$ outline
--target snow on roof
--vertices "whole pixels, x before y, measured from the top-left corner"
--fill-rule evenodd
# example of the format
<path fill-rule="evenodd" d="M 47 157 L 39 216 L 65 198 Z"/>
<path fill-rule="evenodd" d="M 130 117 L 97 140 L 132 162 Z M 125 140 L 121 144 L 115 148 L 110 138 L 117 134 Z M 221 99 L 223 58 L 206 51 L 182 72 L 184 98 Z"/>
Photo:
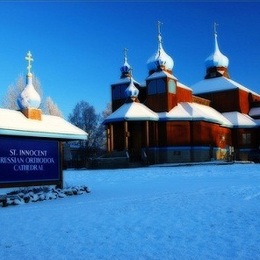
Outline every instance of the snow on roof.
<path fill-rule="evenodd" d="M 130 78 L 128 77 L 124 77 L 126 78 L 121 78 L 116 82 L 111 84 L 111 85 L 115 85 L 129 83 L 130 85 Z M 141 86 L 142 86 L 142 85 L 133 78 L 133 82 Z"/>
<path fill-rule="evenodd" d="M 256 93 L 247 88 L 240 84 L 232 80 L 225 77 L 218 77 L 216 78 L 206 79 L 202 80 L 195 84 L 191 86 L 195 95 L 204 93 L 213 92 L 223 91 L 228 90 L 235 89 L 239 89 L 243 90 L 247 92 L 251 92 L 252 94 L 260 96 Z"/>
<path fill-rule="evenodd" d="M 5 109 L 0 109 L 0 135 L 6 135 L 34 137 L 54 138 L 58 139 L 71 140 L 86 140 L 88 134 L 84 131 L 77 127 L 60 117 L 56 116 L 46 115 L 42 115 L 42 120 L 37 120 L 29 119 L 24 116 L 22 112 L 13 110 Z"/>
<path fill-rule="evenodd" d="M 159 113 L 160 119 L 161 120 L 182 120 L 197 121 L 201 120 L 210 122 L 214 122 L 220 124 L 224 126 L 231 127 L 232 125 L 223 115 L 211 107 L 195 103 L 183 102 L 181 102 L 171 110 L 169 112 L 163 113 Z"/>
<path fill-rule="evenodd" d="M 105 119 L 103 123 L 104 124 L 111 122 L 124 121 L 134 121 L 136 120 L 143 121 L 147 120 L 152 121 L 157 121 L 159 118 L 157 114 L 141 103 L 133 102 L 129 103 L 125 103 L 114 112 Z"/>
<path fill-rule="evenodd" d="M 155 72 L 146 78 L 146 80 L 149 80 L 153 79 L 166 77 L 177 80 L 177 78 L 171 74 L 167 72 L 162 70 L 163 71 Z"/>
<path fill-rule="evenodd" d="M 232 127 L 241 128 L 251 128 L 259 126 L 259 125 L 256 120 L 255 120 L 246 114 L 243 114 L 239 112 L 235 111 L 233 112 L 229 112 L 223 113 L 223 116 L 234 126 Z"/>
<path fill-rule="evenodd" d="M 189 87 L 178 81 L 177 84 L 178 87 L 184 88 L 192 91 L 193 90 Z"/>
<path fill-rule="evenodd" d="M 253 107 L 255 108 L 251 108 L 249 112 L 249 116 L 253 116 L 252 117 L 256 116 L 260 116 L 260 107 Z"/>

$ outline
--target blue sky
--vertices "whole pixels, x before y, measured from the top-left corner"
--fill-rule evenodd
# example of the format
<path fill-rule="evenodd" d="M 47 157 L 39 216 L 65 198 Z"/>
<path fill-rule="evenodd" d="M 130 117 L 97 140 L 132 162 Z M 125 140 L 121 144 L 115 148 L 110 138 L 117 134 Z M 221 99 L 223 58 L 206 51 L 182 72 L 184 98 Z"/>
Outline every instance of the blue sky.
<path fill-rule="evenodd" d="M 161 30 L 164 50 L 174 59 L 175 65 L 172 73 L 183 83 L 190 86 L 203 79 L 205 72 L 204 60 L 213 52 L 213 23 L 217 21 L 218 41 L 221 52 L 229 58 L 229 71 L 232 79 L 260 94 L 259 72 L 260 68 L 259 60 L 260 56 L 260 2 L 177 2 L 167 1 L 153 2 L 145 1 L 141 2 L 63 1 L 23 1 L 19 2 L 11 1 L 2 1 L 0 7 L 0 99 L 4 96 L 9 85 L 15 82 L 20 74 L 25 74 L 27 65 L 24 58 L 29 49 L 33 55 L 34 59 L 32 70 L 39 79 L 45 96 L 50 96 L 60 109 L 66 119 L 78 102 L 84 100 L 95 107 L 97 112 L 103 111 L 110 100 L 110 85 L 120 79 L 120 68 L 123 63 L 123 49 L 128 48 L 128 62 L 133 68 L 133 75 L 136 81 L 143 83 L 148 75 L 146 64 L 148 59 L 157 49 L 157 20 L 163 23 Z"/>

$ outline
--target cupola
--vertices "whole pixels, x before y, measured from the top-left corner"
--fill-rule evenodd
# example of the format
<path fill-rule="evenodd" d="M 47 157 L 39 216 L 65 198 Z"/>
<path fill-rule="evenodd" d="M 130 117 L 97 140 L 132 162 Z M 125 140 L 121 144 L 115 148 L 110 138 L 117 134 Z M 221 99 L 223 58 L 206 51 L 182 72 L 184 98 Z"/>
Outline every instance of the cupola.
<path fill-rule="evenodd" d="M 138 101 L 138 97 L 139 91 L 134 84 L 132 76 L 130 79 L 130 83 L 128 87 L 126 88 L 125 93 L 125 94 L 128 99 L 128 100 L 137 101 Z"/>
<path fill-rule="evenodd" d="M 132 69 L 127 60 L 127 50 L 125 47 L 124 52 L 124 62 L 122 67 L 120 68 L 121 72 L 121 78 L 130 77 L 131 75 L 131 71 Z"/>
<path fill-rule="evenodd" d="M 173 65 L 174 67 L 174 62 L 172 58 L 165 52 L 162 45 L 161 26 L 162 23 L 158 21 L 158 48 L 155 54 L 150 57 L 147 62 L 147 67 L 149 71 L 149 75 L 156 71 L 163 70 L 172 73 Z"/>
<path fill-rule="evenodd" d="M 32 67 L 31 62 L 33 62 L 33 59 L 30 50 L 25 58 L 28 62 L 26 80 L 26 85 L 25 87 L 18 97 L 17 102 L 19 107 L 24 114 L 29 118 L 34 119 L 40 119 L 41 117 L 41 111 L 37 108 L 39 108 L 41 102 L 41 98 L 37 91 L 35 89 L 33 85 L 32 79 L 33 75 L 32 76 L 31 69 Z M 32 114 L 32 118 L 31 118 L 30 114 Z"/>
<path fill-rule="evenodd" d="M 218 45 L 217 34 L 216 28 L 217 24 L 215 22 L 214 24 L 214 51 L 205 61 L 205 65 L 207 72 L 205 78 L 211 78 L 223 76 L 229 78 L 228 71 L 229 59 L 223 54 L 221 52 Z"/>

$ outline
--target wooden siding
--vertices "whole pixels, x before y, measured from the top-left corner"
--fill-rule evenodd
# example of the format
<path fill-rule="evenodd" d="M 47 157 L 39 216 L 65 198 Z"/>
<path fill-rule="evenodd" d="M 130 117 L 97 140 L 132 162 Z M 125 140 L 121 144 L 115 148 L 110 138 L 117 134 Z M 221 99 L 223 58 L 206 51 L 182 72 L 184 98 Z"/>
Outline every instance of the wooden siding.
<path fill-rule="evenodd" d="M 235 111 L 239 111 L 240 113 L 239 98 L 239 94 L 237 89 L 233 90 L 207 93 L 199 95 L 200 97 L 211 100 L 211 106 L 218 111 L 222 113 L 225 112 Z"/>
<path fill-rule="evenodd" d="M 155 112 L 161 112 L 170 111 L 173 107 L 177 105 L 177 99 L 176 94 L 166 93 L 161 94 L 149 95 L 148 95 L 146 100 L 145 105 Z"/>
<path fill-rule="evenodd" d="M 185 121 L 180 121 L 178 122 L 167 122 L 165 125 L 166 129 L 165 140 L 163 141 L 167 142 L 163 145 L 168 146 L 190 145 L 190 125 L 188 121 L 184 122 Z"/>
<path fill-rule="evenodd" d="M 180 87 L 177 86 L 177 103 L 182 102 L 192 102 L 193 99 L 192 92 L 191 90 Z"/>

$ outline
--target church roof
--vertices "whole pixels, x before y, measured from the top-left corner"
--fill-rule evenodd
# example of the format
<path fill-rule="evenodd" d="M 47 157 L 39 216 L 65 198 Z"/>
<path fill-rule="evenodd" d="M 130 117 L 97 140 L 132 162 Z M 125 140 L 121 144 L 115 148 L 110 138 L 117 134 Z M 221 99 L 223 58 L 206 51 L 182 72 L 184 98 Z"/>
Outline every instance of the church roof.
<path fill-rule="evenodd" d="M 200 121 L 200 120 L 204 121 L 217 123 L 223 125 L 223 126 L 232 127 L 232 124 L 220 113 L 211 107 L 203 105 L 196 103 L 185 102 L 181 102 L 171 110 L 168 112 L 159 113 L 160 119 L 160 120 L 173 121 L 183 121 L 187 120 L 188 121 Z"/>
<path fill-rule="evenodd" d="M 192 89 L 184 84 L 178 81 L 177 84 L 177 86 L 182 88 L 187 89 L 192 91 Z"/>
<path fill-rule="evenodd" d="M 231 123 L 234 128 L 249 128 L 258 127 L 260 124 L 255 120 L 246 114 L 243 114 L 239 112 L 235 111 L 233 112 L 227 112 L 223 113 L 223 116 Z"/>
<path fill-rule="evenodd" d="M 166 77 L 177 80 L 177 78 L 171 74 L 163 70 L 161 71 L 157 71 L 153 73 L 145 79 L 148 80 L 160 78 L 164 78 Z"/>
<path fill-rule="evenodd" d="M 42 119 L 38 120 L 28 119 L 22 112 L 13 110 L 5 109 L 0 109 L 0 135 L 19 136 L 33 137 L 46 138 L 52 138 L 66 140 L 87 140 L 87 133 L 62 118 L 57 116 L 47 115 L 42 115 Z"/>
<path fill-rule="evenodd" d="M 111 84 L 114 85 L 124 84 L 128 83 L 128 85 L 131 81 L 131 77 L 124 77 L 126 78 L 121 78 L 116 82 Z M 132 77 L 134 83 L 138 84 L 141 88 L 143 86 Z"/>
<path fill-rule="evenodd" d="M 133 102 L 129 102 L 131 103 L 125 103 L 105 119 L 103 123 L 104 124 L 112 122 L 125 121 L 147 121 L 145 120 L 153 121 L 157 121 L 159 118 L 157 114 L 147 107 L 141 103 Z"/>
<path fill-rule="evenodd" d="M 260 95 L 254 92 L 242 85 L 232 80 L 225 77 L 217 77 L 215 78 L 205 79 L 198 82 L 191 86 L 195 95 L 212 92 L 217 92 L 235 89 L 240 89 L 258 96 Z"/>
<path fill-rule="evenodd" d="M 251 108 L 249 112 L 249 116 L 256 117 L 256 116 L 260 116 L 260 107 L 255 107 Z"/>

